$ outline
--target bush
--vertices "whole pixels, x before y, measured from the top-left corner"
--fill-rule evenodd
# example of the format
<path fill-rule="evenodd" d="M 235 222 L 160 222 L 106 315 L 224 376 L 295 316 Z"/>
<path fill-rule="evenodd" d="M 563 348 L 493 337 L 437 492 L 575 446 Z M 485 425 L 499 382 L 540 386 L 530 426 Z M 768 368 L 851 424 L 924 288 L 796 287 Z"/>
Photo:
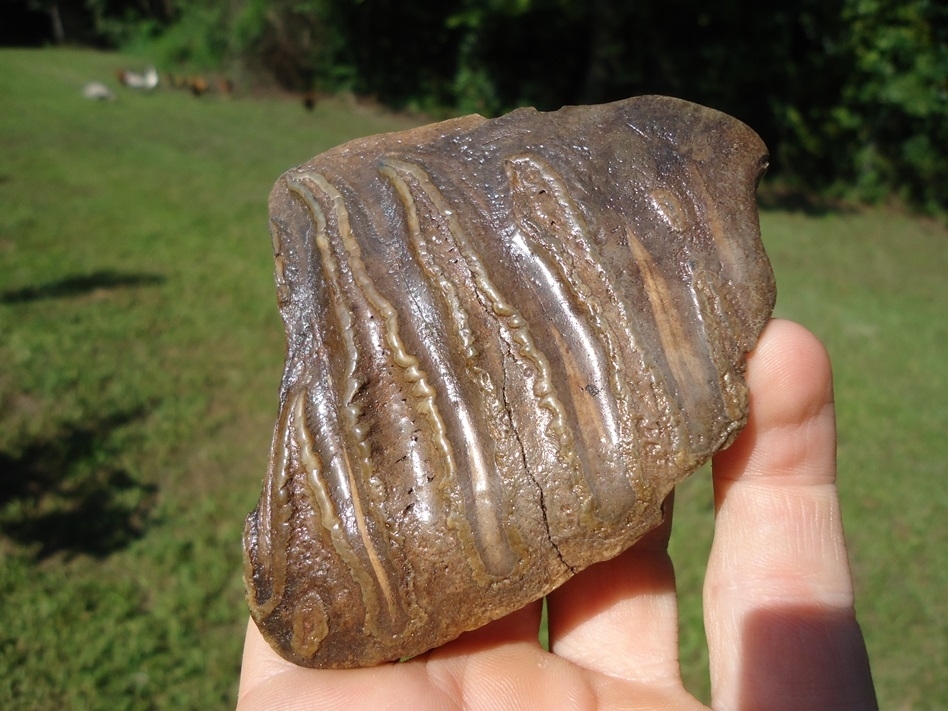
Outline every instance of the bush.
<path fill-rule="evenodd" d="M 653 0 L 627 4 L 616 0 L 358 0 L 135 0 L 86 0 L 76 6 L 84 8 L 101 42 L 144 45 L 163 62 L 210 70 L 237 61 L 270 74 L 280 85 L 293 90 L 347 90 L 370 95 L 390 105 L 442 113 L 444 107 L 492 116 L 527 103 L 548 110 L 569 103 L 601 102 L 644 93 L 668 93 L 727 111 L 755 128 L 772 149 L 774 175 L 808 188 L 875 201 L 894 194 L 928 211 L 948 210 L 948 15 L 944 0 L 785 0 L 775 7 L 725 0 L 711 4 L 685 0 Z"/>

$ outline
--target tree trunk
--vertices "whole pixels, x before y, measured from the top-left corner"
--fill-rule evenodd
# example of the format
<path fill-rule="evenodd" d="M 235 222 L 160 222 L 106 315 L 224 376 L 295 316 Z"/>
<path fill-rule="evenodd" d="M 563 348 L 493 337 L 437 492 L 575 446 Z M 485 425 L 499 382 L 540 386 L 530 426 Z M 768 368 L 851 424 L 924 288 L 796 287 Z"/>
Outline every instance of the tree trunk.
<path fill-rule="evenodd" d="M 58 4 L 54 3 L 50 5 L 48 10 L 50 18 L 54 40 L 57 45 L 62 45 L 65 41 L 65 35 L 61 17 L 58 6 Z"/>

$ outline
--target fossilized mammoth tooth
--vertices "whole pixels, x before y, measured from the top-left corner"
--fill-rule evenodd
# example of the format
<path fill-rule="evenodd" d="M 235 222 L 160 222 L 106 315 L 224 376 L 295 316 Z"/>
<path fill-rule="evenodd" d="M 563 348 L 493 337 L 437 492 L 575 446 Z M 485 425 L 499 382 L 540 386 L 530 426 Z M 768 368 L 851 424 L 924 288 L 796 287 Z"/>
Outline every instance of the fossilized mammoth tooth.
<path fill-rule="evenodd" d="M 356 667 L 417 655 L 544 595 L 590 564 L 616 556 L 662 520 L 661 502 L 676 484 L 732 440 L 747 419 L 743 361 L 770 315 L 776 297 L 772 272 L 760 241 L 754 188 L 767 163 L 765 146 L 750 128 L 720 112 L 665 97 L 643 97 L 601 106 L 572 107 L 548 114 L 525 108 L 491 121 L 474 115 L 408 131 L 355 140 L 282 175 L 269 199 L 279 304 L 287 335 L 286 364 L 269 467 L 258 504 L 245 523 L 245 573 L 251 615 L 278 653 L 298 664 L 317 667 Z"/>

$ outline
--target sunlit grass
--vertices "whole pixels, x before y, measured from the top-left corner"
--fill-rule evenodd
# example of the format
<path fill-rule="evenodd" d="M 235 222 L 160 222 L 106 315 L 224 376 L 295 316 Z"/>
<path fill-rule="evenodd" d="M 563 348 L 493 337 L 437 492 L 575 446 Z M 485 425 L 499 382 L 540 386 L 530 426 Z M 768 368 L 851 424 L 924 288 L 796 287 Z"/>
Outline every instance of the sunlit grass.
<path fill-rule="evenodd" d="M 220 708 L 233 706 L 244 622 L 239 539 L 243 517 L 257 497 L 275 411 L 284 340 L 276 311 L 265 204 L 268 190 L 279 173 L 348 137 L 405 127 L 409 120 L 328 101 L 309 114 L 290 98 L 207 97 L 163 90 L 147 96 L 121 90 L 110 79 L 123 60 L 115 55 L 65 51 L 1 51 L 0 70 L 0 537 L 3 620 L 0 635 L 0 709 Z M 948 388 L 945 365 L 948 234 L 936 224 L 880 211 L 816 214 L 768 211 L 761 220 L 780 290 L 777 313 L 804 322 L 828 344 L 835 363 L 840 424 L 840 485 L 860 604 L 883 708 L 946 708 L 946 497 L 942 478 L 948 455 Z M 683 663 L 689 686 L 706 695 L 706 658 L 701 646 L 700 583 L 712 527 L 709 479 L 699 473 L 679 491 L 673 547 L 683 599 Z M 120 98 L 110 104 L 86 101 L 79 90 L 89 79 L 110 82 Z"/>
<path fill-rule="evenodd" d="M 123 58 L 96 53 L 0 51 L 0 306 L 0 523 L 5 561 L 0 570 L 4 623 L 0 630 L 0 708 L 221 708 L 233 703 L 245 615 L 240 575 L 242 517 L 254 502 L 266 461 L 284 345 L 272 282 L 272 255 L 266 224 L 266 195 L 279 173 L 352 136 L 404 127 L 408 120 L 329 102 L 308 113 L 292 99 L 255 100 L 159 91 L 149 96 L 121 90 L 110 78 Z M 109 81 L 119 100 L 97 104 L 79 95 L 85 80 Z"/>

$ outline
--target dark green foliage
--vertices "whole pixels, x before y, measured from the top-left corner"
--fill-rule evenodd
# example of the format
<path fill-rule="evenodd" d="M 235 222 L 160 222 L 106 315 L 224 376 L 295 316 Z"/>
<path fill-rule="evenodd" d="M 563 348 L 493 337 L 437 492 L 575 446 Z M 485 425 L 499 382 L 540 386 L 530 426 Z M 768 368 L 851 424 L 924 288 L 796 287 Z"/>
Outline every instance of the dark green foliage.
<path fill-rule="evenodd" d="M 336 31 L 331 0 L 246 0 L 235 20 L 235 41 L 237 49 L 246 63 L 260 67 L 270 74 L 282 86 L 298 90 L 306 90 L 329 85 L 336 87 L 343 85 L 347 70 L 337 71 L 337 57 L 340 53 L 343 36 Z"/>
<path fill-rule="evenodd" d="M 948 7 L 942 0 L 783 0 L 776 5 L 729 0 L 713 3 L 678 0 L 424 0 L 80 0 L 54 3 L 47 0 L 17 0 L 16 5 L 48 12 L 68 41 L 91 41 L 135 49 L 172 68 L 211 70 L 241 66 L 254 74 L 267 73 L 283 87 L 297 91 L 352 91 L 392 105 L 440 115 L 451 112 L 496 115 L 522 104 L 549 110 L 570 103 L 593 103 L 653 92 L 679 96 L 729 112 L 754 127 L 773 150 L 772 172 L 790 184 L 831 195 L 877 201 L 892 195 L 933 213 L 948 208 Z"/>
<path fill-rule="evenodd" d="M 856 186 L 862 196 L 873 198 L 896 186 L 929 208 L 948 205 L 948 64 L 948 5 L 938 0 L 919 0 L 903 3 L 883 2 L 879 0 L 849 0 L 843 15 L 850 29 L 847 39 L 851 62 L 851 72 L 844 87 L 836 121 L 848 131 L 857 150 L 848 172 L 840 177 Z"/>

